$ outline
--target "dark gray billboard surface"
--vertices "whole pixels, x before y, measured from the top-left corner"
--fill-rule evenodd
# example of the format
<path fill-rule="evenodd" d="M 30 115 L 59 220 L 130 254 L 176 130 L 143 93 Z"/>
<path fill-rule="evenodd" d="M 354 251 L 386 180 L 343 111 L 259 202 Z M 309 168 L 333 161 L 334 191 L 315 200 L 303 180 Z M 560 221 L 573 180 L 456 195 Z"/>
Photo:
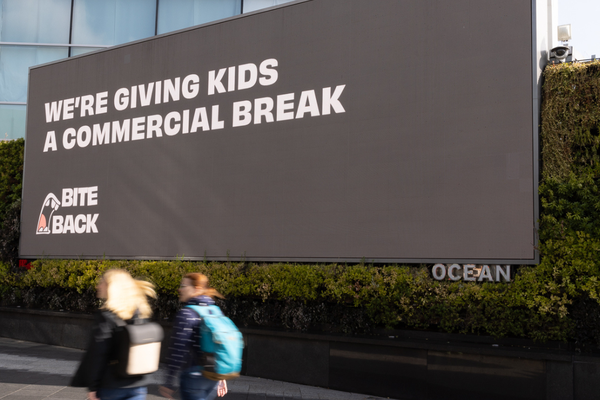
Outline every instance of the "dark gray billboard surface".
<path fill-rule="evenodd" d="M 535 220 L 532 35 L 532 7 L 529 1 L 516 0 L 454 1 L 313 0 L 294 4 L 31 69 L 30 77 L 20 257 L 195 258 L 243 257 L 264 260 L 312 260 L 483 261 L 534 262 Z"/>

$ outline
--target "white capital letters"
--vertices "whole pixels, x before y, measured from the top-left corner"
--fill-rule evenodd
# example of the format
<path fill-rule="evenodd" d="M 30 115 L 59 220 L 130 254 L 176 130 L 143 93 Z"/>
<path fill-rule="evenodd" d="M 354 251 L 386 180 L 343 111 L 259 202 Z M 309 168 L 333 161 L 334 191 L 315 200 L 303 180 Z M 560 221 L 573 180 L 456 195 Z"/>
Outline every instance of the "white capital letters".
<path fill-rule="evenodd" d="M 55 131 L 49 131 L 47 133 L 43 152 L 47 152 L 49 149 L 53 151 L 57 151 L 56 138 Z"/>

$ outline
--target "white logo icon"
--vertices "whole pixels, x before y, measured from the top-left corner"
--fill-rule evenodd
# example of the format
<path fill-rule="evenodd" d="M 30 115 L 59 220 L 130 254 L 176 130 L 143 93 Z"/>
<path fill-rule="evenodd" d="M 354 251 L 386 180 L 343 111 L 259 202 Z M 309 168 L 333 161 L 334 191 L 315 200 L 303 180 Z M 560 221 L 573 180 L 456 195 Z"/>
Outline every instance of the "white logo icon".
<path fill-rule="evenodd" d="M 44 201 L 43 205 L 40 212 L 40 216 L 39 216 L 36 234 L 50 234 L 50 223 L 53 213 L 59 208 L 61 204 L 57 197 L 53 193 L 49 193 Z"/>

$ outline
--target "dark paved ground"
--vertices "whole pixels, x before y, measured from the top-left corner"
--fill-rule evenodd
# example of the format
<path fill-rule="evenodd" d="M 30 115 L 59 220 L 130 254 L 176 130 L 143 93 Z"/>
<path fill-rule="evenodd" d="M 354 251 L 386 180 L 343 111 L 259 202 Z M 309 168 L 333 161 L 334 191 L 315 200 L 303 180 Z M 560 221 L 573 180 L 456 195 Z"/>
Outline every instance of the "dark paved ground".
<path fill-rule="evenodd" d="M 0 400 L 37 400 L 41 399 L 64 400 L 83 400 L 87 397 L 85 389 L 69 387 L 68 383 L 75 370 L 82 355 L 81 350 L 53 346 L 4 338 L 0 338 Z M 229 392 L 223 399 L 228 400 L 284 400 L 292 399 L 315 400 L 373 400 L 382 398 L 373 396 L 342 392 L 321 388 L 251 377 L 244 376 L 228 382 Z M 158 394 L 157 384 L 161 382 L 162 370 L 153 376 L 156 384 L 150 386 L 148 400 L 164 399 Z"/>

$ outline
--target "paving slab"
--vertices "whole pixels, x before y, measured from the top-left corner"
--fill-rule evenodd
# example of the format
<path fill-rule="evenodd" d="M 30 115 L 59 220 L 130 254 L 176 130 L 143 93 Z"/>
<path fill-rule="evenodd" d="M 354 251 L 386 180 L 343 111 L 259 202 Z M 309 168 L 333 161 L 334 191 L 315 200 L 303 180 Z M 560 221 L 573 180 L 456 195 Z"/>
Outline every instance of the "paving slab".
<path fill-rule="evenodd" d="M 68 387 L 69 382 L 75 371 L 83 354 L 82 350 L 54 346 L 0 337 L 0 400 L 85 400 L 87 395 L 85 388 Z M 341 392 L 322 388 L 246 376 L 242 376 L 227 383 L 229 391 L 223 400 L 378 400 L 382 398 L 361 394 Z M 158 392 L 158 386 L 163 382 L 165 371 L 163 367 L 151 377 L 153 382 L 149 387 L 147 400 L 157 400 L 164 399 Z"/>

